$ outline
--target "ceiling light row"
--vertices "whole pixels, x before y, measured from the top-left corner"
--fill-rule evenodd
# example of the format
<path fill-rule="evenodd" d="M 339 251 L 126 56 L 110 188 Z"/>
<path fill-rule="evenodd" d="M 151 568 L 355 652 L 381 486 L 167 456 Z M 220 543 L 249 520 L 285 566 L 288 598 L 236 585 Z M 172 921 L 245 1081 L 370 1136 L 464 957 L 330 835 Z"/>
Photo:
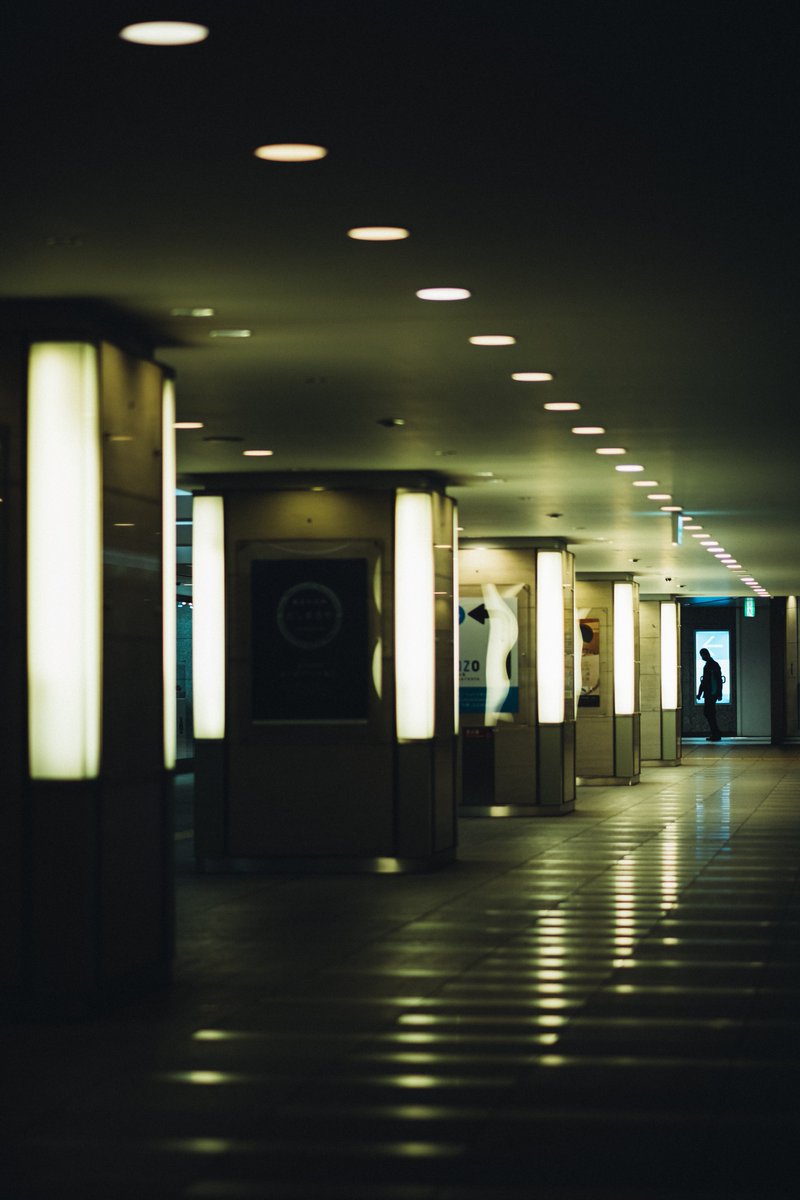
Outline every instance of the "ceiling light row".
<path fill-rule="evenodd" d="M 209 35 L 208 27 L 188 22 L 156 21 L 128 25 L 120 31 L 119 37 L 131 43 L 161 46 L 179 46 L 203 42 Z M 255 156 L 266 161 L 290 163 L 318 161 L 329 154 L 325 147 L 309 143 L 273 143 L 258 147 L 254 152 Z M 350 228 L 347 235 L 353 240 L 380 242 L 404 240 L 411 236 L 406 228 L 393 226 L 364 226 Z M 436 302 L 453 302 L 471 298 L 469 290 L 458 287 L 431 287 L 419 289 L 416 294 L 419 299 Z M 700 542 L 729 569 L 741 569 L 740 564 L 712 539 L 705 538 Z M 515 345 L 516 339 L 509 335 L 475 335 L 469 339 L 471 344 L 482 346 Z M 211 307 L 173 308 L 172 315 L 208 319 L 216 314 Z M 518 372 L 512 374 L 512 380 L 520 382 L 550 382 L 554 375 L 546 372 Z M 210 337 L 240 339 L 249 338 L 253 331 L 246 329 L 224 329 L 210 331 Z M 548 402 L 544 406 L 547 411 L 578 411 L 581 406 L 576 402 Z M 603 426 L 576 426 L 571 430 L 575 435 L 600 436 L 606 431 Z M 741 580 L 763 597 L 770 594 L 751 576 L 740 576 Z M 595 453 L 607 456 L 623 455 L 628 452 L 622 447 L 598 447 Z M 641 464 L 620 464 L 615 469 L 622 473 L 638 473 L 645 470 Z M 264 449 L 249 449 L 242 452 L 244 457 L 270 457 L 275 452 Z M 190 430 L 203 428 L 203 422 L 175 422 L 175 430 Z M 668 493 L 650 493 L 647 499 L 658 500 L 672 499 Z M 677 505 L 663 505 L 662 511 L 679 514 L 683 509 Z M 655 486 L 657 481 L 636 480 L 633 486 Z M 695 532 L 695 538 L 704 536 Z"/>
<path fill-rule="evenodd" d="M 684 531 L 691 532 L 691 536 L 699 542 L 697 543 L 714 556 L 726 569 L 739 571 L 743 570 L 742 566 L 734 556 L 725 551 L 718 541 L 710 536 L 699 523 L 694 522 L 692 518 L 685 518 L 683 526 Z M 769 593 L 761 584 L 750 575 L 740 575 L 738 579 L 762 597 L 768 597 Z"/>

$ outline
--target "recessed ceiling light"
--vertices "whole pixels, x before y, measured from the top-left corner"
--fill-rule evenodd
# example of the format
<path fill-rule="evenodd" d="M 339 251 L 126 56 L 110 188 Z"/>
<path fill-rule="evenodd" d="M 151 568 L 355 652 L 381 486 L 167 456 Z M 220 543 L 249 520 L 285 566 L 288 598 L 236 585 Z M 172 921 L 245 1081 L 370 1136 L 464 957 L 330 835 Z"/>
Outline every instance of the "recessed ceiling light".
<path fill-rule="evenodd" d="M 109 434 L 108 437 L 109 442 L 116 443 L 125 443 L 134 441 L 133 435 L 115 434 Z"/>
<path fill-rule="evenodd" d="M 620 464 L 615 466 L 615 470 L 619 472 L 635 473 L 644 471 L 644 466 L 637 464 Z"/>
<path fill-rule="evenodd" d="M 353 227 L 347 231 L 347 236 L 354 240 L 374 242 L 383 242 L 403 240 L 410 236 L 410 231 L 402 227 L 382 226 Z"/>
<path fill-rule="evenodd" d="M 623 455 L 627 453 L 626 449 L 622 447 L 600 447 L 595 449 L 595 453 L 599 455 L 606 456 Z"/>
<path fill-rule="evenodd" d="M 732 570 L 736 569 L 737 570 L 741 569 L 741 564 L 735 561 L 727 562 L 724 564 L 727 568 Z"/>
<path fill-rule="evenodd" d="M 490 471 L 480 471 L 475 473 L 478 477 L 491 478 L 494 476 L 494 472 Z"/>
<path fill-rule="evenodd" d="M 706 547 L 712 547 L 716 548 L 720 545 L 718 541 L 706 538 L 700 540 L 700 545 Z"/>
<path fill-rule="evenodd" d="M 669 505 L 667 506 L 662 506 L 661 511 L 672 513 L 681 512 L 683 507 L 675 505 Z"/>
<path fill-rule="evenodd" d="M 253 332 L 249 329 L 221 329 L 210 331 L 209 336 L 213 338 L 222 338 L 237 339 L 250 338 Z"/>
<path fill-rule="evenodd" d="M 720 559 L 728 557 L 727 552 L 723 550 L 714 550 L 710 552 L 712 552 L 714 556 Z"/>
<path fill-rule="evenodd" d="M 492 334 L 494 335 L 478 335 L 469 337 L 469 342 L 474 345 L 483 346 L 502 346 L 511 345 L 516 343 L 516 338 L 510 335 Z"/>
<path fill-rule="evenodd" d="M 148 45 L 169 46 L 180 46 L 198 43 L 205 40 L 209 35 L 209 29 L 204 25 L 179 21 L 152 21 L 136 23 L 126 26 L 118 33 L 120 38 L 132 43 Z"/>
<path fill-rule="evenodd" d="M 552 373 L 544 372 L 517 372 L 512 374 L 511 378 L 515 381 L 526 382 L 543 382 L 552 381 L 554 377 Z"/>
<path fill-rule="evenodd" d="M 175 422 L 173 427 L 177 430 L 186 430 L 199 429 L 204 427 L 204 423 L 197 421 L 182 421 L 180 422 Z"/>
<path fill-rule="evenodd" d="M 654 480 L 637 480 L 633 482 L 633 486 L 638 487 L 654 487 L 658 486 L 658 481 Z"/>
<path fill-rule="evenodd" d="M 274 451 L 266 449 L 249 449 L 243 451 L 243 456 L 254 457 L 266 457 L 274 455 Z"/>
<path fill-rule="evenodd" d="M 406 422 L 405 418 L 395 417 L 380 418 L 376 423 L 388 428 L 397 428 L 405 426 Z"/>
<path fill-rule="evenodd" d="M 135 523 L 131 522 L 114 522 L 113 525 L 114 528 L 131 528 L 135 527 Z"/>
<path fill-rule="evenodd" d="M 325 487 L 321 485 L 315 485 L 310 488 L 310 491 L 320 493 L 326 491 Z"/>
<path fill-rule="evenodd" d="M 700 533 L 692 533 L 693 538 L 700 539 L 702 545 L 702 539 L 706 539 L 709 535 L 705 532 Z"/>
<path fill-rule="evenodd" d="M 601 435 L 606 432 L 605 428 L 600 426 L 576 426 L 571 429 L 571 432 L 576 435 Z"/>
<path fill-rule="evenodd" d="M 670 494 L 666 493 L 651 493 L 646 497 L 651 500 L 667 500 L 672 498 Z"/>
<path fill-rule="evenodd" d="M 320 160 L 328 155 L 328 150 L 320 145 L 301 143 L 278 143 L 262 145 L 252 153 L 260 159 L 273 162 L 292 163 L 300 163 Z"/>
<path fill-rule="evenodd" d="M 204 318 L 209 318 L 214 316 L 216 310 L 212 307 L 175 307 L 170 310 L 171 316 L 181 317 Z"/>
<path fill-rule="evenodd" d="M 684 531 L 701 530 L 703 526 L 691 523 L 690 523 L 688 524 L 684 524 L 683 527 Z"/>
<path fill-rule="evenodd" d="M 550 411 L 578 411 L 582 406 L 576 402 L 548 402 L 543 405 L 544 409 Z"/>
<path fill-rule="evenodd" d="M 456 287 L 430 287 L 417 290 L 416 293 L 417 298 L 429 301 L 456 301 L 463 300 L 470 298 L 471 294 L 467 289 Z"/>

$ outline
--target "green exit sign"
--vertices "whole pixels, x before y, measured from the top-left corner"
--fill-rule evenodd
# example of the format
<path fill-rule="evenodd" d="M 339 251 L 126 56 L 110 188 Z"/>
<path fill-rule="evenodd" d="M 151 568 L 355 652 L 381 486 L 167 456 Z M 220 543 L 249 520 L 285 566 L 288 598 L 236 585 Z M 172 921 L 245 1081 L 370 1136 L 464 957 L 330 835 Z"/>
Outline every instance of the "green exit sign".
<path fill-rule="evenodd" d="M 755 617 L 755 599 L 750 597 L 744 599 L 744 616 L 752 618 Z"/>

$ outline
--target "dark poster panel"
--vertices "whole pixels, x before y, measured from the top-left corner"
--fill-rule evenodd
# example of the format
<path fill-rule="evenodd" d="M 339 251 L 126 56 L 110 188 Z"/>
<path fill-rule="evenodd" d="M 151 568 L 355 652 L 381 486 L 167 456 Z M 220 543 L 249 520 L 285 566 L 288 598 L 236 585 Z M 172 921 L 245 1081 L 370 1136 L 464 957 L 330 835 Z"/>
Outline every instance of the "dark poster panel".
<path fill-rule="evenodd" d="M 251 571 L 252 638 L 252 721 L 348 721 L 368 719 L 369 696 L 369 651 L 366 559 L 330 559 L 288 560 L 254 560 Z"/>

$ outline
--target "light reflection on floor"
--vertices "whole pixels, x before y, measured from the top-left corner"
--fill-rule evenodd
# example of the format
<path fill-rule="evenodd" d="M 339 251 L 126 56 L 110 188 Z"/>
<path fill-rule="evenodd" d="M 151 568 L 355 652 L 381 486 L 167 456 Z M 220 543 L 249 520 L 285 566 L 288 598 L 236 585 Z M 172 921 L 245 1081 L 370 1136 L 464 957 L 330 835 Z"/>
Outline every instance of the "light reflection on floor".
<path fill-rule="evenodd" d="M 800 749 L 705 747 L 691 748 L 681 768 L 645 769 L 637 789 L 581 788 L 575 820 L 473 819 L 463 822 L 459 865 L 431 876 L 240 879 L 180 877 L 177 982 L 170 993 L 137 1003 L 113 1017 L 81 1024 L 25 1027 L 0 1032 L 6 1079 L 14 1079 L 5 1132 L 12 1150 L 13 1200 L 62 1196 L 65 1179 L 86 1200 L 444 1200 L 775 1200 L 794 1169 L 800 1065 Z"/>

